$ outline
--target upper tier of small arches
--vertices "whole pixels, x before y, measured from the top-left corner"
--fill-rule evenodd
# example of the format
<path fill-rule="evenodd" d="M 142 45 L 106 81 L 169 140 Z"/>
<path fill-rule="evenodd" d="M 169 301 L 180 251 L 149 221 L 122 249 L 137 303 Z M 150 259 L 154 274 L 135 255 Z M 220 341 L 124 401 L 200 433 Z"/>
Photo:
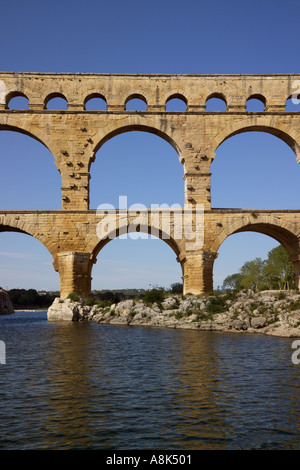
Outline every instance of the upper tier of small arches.
<path fill-rule="evenodd" d="M 123 82 L 112 77 L 110 81 L 91 82 L 85 81 L 80 78 L 58 80 L 39 77 L 19 78 L 1 80 L 0 73 L 0 109 L 30 110 L 105 111 L 180 112 L 284 112 L 300 112 L 300 80 L 289 81 L 289 76 L 286 83 L 278 80 L 265 82 L 266 78 L 259 81 L 247 77 L 238 81 L 210 82 L 205 80 L 191 83 L 178 80 L 169 81 L 161 79 L 154 82 L 150 79 L 141 81 L 124 77 Z M 294 86 L 299 83 L 299 87 Z"/>

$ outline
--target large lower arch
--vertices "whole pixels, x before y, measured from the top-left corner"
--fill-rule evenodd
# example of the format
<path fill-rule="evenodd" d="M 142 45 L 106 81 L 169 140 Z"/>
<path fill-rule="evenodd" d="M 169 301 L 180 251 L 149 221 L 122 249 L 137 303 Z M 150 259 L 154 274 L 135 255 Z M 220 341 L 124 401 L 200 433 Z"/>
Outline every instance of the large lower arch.
<path fill-rule="evenodd" d="M 93 266 L 92 285 L 92 290 L 107 289 L 126 289 L 130 288 L 139 289 L 148 289 L 156 286 L 168 288 L 175 283 L 181 283 L 183 274 L 183 269 L 181 265 L 177 263 L 173 253 L 159 238 L 150 240 L 140 239 L 132 240 L 131 238 L 124 240 L 116 238 L 102 248 L 97 258 L 97 264 Z"/>
<path fill-rule="evenodd" d="M 128 238 L 133 238 L 132 243 L 132 247 L 135 243 L 139 243 L 136 238 L 146 239 L 142 243 L 151 243 L 150 237 L 152 237 L 158 240 L 159 239 L 166 243 L 175 255 L 175 259 L 180 263 L 181 269 L 180 277 L 182 277 L 183 269 L 180 254 L 183 248 L 180 243 L 180 241 L 176 241 L 170 234 L 154 226 L 148 226 L 148 227 L 125 223 L 121 223 L 118 228 L 108 233 L 106 237 L 101 239 L 92 252 L 91 261 L 89 267 L 91 275 L 93 265 L 105 247 L 112 241 L 120 243 L 124 243 L 120 238 L 126 239 L 125 244 Z M 177 281 L 175 277 L 174 282 Z"/>
<path fill-rule="evenodd" d="M 112 232 L 108 233 L 107 237 L 100 240 L 92 252 L 95 259 L 106 244 L 107 245 L 110 241 L 123 235 L 134 233 L 142 233 L 151 236 L 156 236 L 165 242 L 174 252 L 177 258 L 181 252 L 181 247 L 177 241 L 175 240 L 166 232 L 161 231 L 158 227 L 149 226 L 147 230 L 143 227 L 142 230 L 131 228 L 127 223 L 121 225 Z"/>
<path fill-rule="evenodd" d="M 250 223 L 246 224 L 241 222 L 237 222 L 232 226 L 231 230 L 223 230 L 221 234 L 217 238 L 212 245 L 211 249 L 218 253 L 223 242 L 232 235 L 240 233 L 253 232 L 262 234 L 272 238 L 284 247 L 288 254 L 290 259 L 294 266 L 296 275 L 296 286 L 300 288 L 300 244 L 298 235 L 293 232 L 292 224 L 285 223 L 282 226 L 262 221 L 258 221 L 257 223 Z"/>
<path fill-rule="evenodd" d="M 0 225 L 0 255 L 1 261 L 0 278 L 1 276 L 0 284 L 2 287 L 11 289 L 18 288 L 25 289 L 48 290 L 59 291 L 59 279 L 58 275 L 53 268 L 55 263 L 56 256 L 53 247 L 50 242 L 34 234 L 29 225 L 25 224 L 21 227 L 21 223 L 20 226 L 4 225 Z"/>
<path fill-rule="evenodd" d="M 12 232 L 24 234 L 32 237 L 39 241 L 49 252 L 53 258 L 53 263 L 55 264 L 57 253 L 55 245 L 52 240 L 47 238 L 43 233 L 40 234 L 36 226 L 23 220 L 18 216 L 14 216 L 12 213 L 11 217 L 6 216 L 6 219 L 4 223 L 0 223 L 0 232 Z"/>
<path fill-rule="evenodd" d="M 272 221 L 268 216 L 262 215 L 257 215 L 256 221 L 247 221 L 244 217 L 239 220 L 231 222 L 229 226 L 227 224 L 225 227 L 215 239 L 210 247 L 211 251 L 217 252 L 220 246 L 227 237 L 235 233 L 244 232 L 255 232 L 264 234 L 273 238 L 281 244 L 282 244 L 291 256 L 294 254 L 299 252 L 300 246 L 298 236 L 294 231 L 293 223 L 279 220 L 276 224 L 276 216 L 275 214 Z M 250 213 L 250 217 L 254 217 Z"/>

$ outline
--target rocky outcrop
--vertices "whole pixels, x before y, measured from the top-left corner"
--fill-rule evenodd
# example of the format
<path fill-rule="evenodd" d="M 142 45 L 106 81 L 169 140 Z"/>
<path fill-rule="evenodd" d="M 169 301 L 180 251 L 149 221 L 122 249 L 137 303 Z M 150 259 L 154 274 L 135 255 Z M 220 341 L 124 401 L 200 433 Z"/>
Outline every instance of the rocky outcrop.
<path fill-rule="evenodd" d="M 173 328 L 181 328 L 201 330 L 258 333 L 262 333 L 270 335 L 290 337 L 300 337 L 300 293 L 295 291 L 266 291 L 257 293 L 249 291 L 235 295 L 231 293 L 220 293 L 203 296 L 194 296 L 190 295 L 184 296 L 176 295 L 167 297 L 162 303 L 145 304 L 142 300 L 127 300 L 108 306 L 95 305 L 89 306 L 82 301 L 74 302 L 69 299 L 56 299 L 48 311 L 48 321 L 94 321 L 98 323 L 121 325 L 134 325 Z"/>
<path fill-rule="evenodd" d="M 9 314 L 14 313 L 14 309 L 10 298 L 8 293 L 2 290 L 0 292 L 0 315 L 5 314 Z"/>

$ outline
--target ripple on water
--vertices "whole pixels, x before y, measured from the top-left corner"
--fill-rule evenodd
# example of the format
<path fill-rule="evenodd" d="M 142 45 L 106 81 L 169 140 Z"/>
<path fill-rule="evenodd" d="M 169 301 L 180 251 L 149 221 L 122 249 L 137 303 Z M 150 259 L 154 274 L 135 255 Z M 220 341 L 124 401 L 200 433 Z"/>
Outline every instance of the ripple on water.
<path fill-rule="evenodd" d="M 254 335 L 116 326 L 87 323 L 48 323 L 45 312 L 18 313 L 0 318 L 0 339 L 6 342 L 7 364 L 0 366 L 0 449 L 231 449 L 299 449 L 299 367 L 291 363 L 291 340 Z"/>

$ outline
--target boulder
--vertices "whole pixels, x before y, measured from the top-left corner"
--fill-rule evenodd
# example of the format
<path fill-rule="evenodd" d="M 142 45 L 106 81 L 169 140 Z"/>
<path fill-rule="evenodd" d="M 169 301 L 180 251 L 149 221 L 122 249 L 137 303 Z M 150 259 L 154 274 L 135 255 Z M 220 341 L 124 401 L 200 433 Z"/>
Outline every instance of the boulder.
<path fill-rule="evenodd" d="M 264 328 L 262 327 L 266 326 L 267 322 L 266 318 L 262 316 L 258 316 L 260 317 L 252 318 L 251 321 L 251 327 L 256 329 L 260 328 Z"/>
<path fill-rule="evenodd" d="M 237 319 L 232 322 L 232 327 L 237 330 L 247 330 L 248 326 L 246 322 L 242 320 Z"/>
<path fill-rule="evenodd" d="M 131 299 L 123 301 L 122 301 L 117 305 L 115 309 L 115 313 L 118 315 L 125 316 L 129 315 L 132 311 L 135 304 L 135 302 Z"/>
<path fill-rule="evenodd" d="M 14 309 L 10 298 L 8 293 L 2 290 L 0 292 L 0 314 L 9 314 L 14 313 Z"/>
<path fill-rule="evenodd" d="M 74 302 L 70 299 L 64 299 L 56 298 L 52 304 L 49 308 L 47 312 L 47 317 L 48 321 L 78 321 L 81 317 L 80 310 L 80 306 L 78 303 Z"/>
<path fill-rule="evenodd" d="M 176 307 L 177 305 L 177 299 L 173 297 L 169 297 L 162 302 L 162 306 L 164 310 L 168 310 Z"/>

